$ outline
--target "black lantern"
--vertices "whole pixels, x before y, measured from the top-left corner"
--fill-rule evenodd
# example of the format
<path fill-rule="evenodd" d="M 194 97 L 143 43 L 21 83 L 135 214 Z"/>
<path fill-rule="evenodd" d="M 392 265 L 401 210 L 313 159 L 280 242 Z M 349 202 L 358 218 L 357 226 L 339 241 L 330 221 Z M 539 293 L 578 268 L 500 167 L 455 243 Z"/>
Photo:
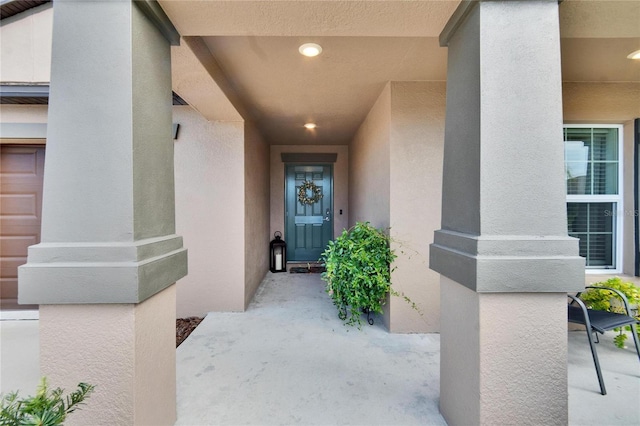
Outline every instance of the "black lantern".
<path fill-rule="evenodd" d="M 270 271 L 275 273 L 278 272 L 286 272 L 286 242 L 281 238 L 283 234 L 279 231 L 274 232 L 274 239 L 270 243 Z"/>

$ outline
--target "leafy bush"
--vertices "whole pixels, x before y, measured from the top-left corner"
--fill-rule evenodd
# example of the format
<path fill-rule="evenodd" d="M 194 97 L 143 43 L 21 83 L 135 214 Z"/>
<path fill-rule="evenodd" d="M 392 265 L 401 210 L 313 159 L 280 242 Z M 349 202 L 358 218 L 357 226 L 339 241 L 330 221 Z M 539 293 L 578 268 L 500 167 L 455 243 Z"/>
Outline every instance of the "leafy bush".
<path fill-rule="evenodd" d="M 320 260 L 326 265 L 321 278 L 327 282 L 326 292 L 332 297 L 334 305 L 338 308 L 340 318 L 346 321 L 346 324 L 361 326 L 361 312 L 366 311 L 380 313 L 385 302 L 387 293 L 396 294 L 391 288 L 390 277 L 390 265 L 396 257 L 389 245 L 389 236 L 382 230 L 377 229 L 368 223 L 358 222 L 352 229 L 346 230 L 337 238 L 329 243 Z"/>
<path fill-rule="evenodd" d="M 95 386 L 79 382 L 77 390 L 63 398 L 64 389 L 58 388 L 49 391 L 46 379 L 43 377 L 37 389 L 36 396 L 18 400 L 18 392 L 12 392 L 1 398 L 0 426 L 50 426 L 61 425 L 68 414 L 76 410 L 94 389 Z"/>
<path fill-rule="evenodd" d="M 588 308 L 592 309 L 626 314 L 623 304 L 618 295 L 609 290 L 603 289 L 587 289 L 585 292 L 581 293 L 580 298 Z M 620 291 L 627 297 L 631 311 L 631 315 L 640 321 L 640 313 L 638 309 L 640 302 L 640 289 L 631 282 L 623 282 L 620 277 L 616 277 L 606 280 L 608 281 L 594 283 L 592 286 L 599 287 L 609 287 Z M 619 333 L 614 337 L 614 342 L 617 347 L 623 348 L 625 342 L 628 337 L 625 331 L 631 331 L 631 326 L 613 329 Z M 636 327 L 639 337 L 640 335 L 640 330 Z"/>

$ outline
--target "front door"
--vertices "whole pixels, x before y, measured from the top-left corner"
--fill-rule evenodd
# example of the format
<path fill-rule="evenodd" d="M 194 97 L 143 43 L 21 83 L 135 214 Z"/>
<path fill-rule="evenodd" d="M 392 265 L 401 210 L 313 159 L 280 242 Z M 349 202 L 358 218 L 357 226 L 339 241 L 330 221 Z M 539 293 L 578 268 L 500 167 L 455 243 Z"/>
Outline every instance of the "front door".
<path fill-rule="evenodd" d="M 286 165 L 285 211 L 287 254 L 287 261 L 317 261 L 333 235 L 332 174 L 332 165 Z"/>

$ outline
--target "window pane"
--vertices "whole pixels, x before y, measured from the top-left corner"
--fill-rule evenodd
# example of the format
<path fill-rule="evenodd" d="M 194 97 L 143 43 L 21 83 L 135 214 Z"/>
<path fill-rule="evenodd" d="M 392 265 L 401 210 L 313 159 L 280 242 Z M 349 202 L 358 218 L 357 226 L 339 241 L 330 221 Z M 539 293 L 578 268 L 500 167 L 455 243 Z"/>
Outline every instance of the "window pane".
<path fill-rule="evenodd" d="M 618 194 L 618 167 L 617 163 L 603 163 L 595 162 L 593 165 L 593 176 L 592 180 L 593 184 L 593 194 Z"/>
<path fill-rule="evenodd" d="M 592 138 L 592 160 L 597 161 L 618 161 L 618 129 L 614 128 L 594 128 Z"/>
<path fill-rule="evenodd" d="M 589 153 L 589 148 L 585 145 L 584 141 L 565 141 L 565 169 L 567 192 L 569 194 L 591 194 L 591 183 L 588 159 Z"/>
<path fill-rule="evenodd" d="M 618 128 L 565 128 L 565 168 L 567 195 L 614 195 L 619 194 L 618 169 L 619 156 L 618 147 Z"/>
<path fill-rule="evenodd" d="M 592 128 L 566 128 L 565 140 L 570 141 L 581 141 L 586 143 L 587 145 L 591 145 L 591 138 Z"/>
<path fill-rule="evenodd" d="M 588 229 L 587 223 L 588 213 L 588 205 L 585 203 L 567 203 L 568 230 L 569 234 L 582 233 L 586 233 Z"/>
<path fill-rule="evenodd" d="M 589 247 L 589 256 L 587 259 L 586 266 L 588 267 L 600 269 L 614 269 L 613 260 L 613 235 L 611 234 L 603 235 L 591 234 L 588 241 Z"/>
<path fill-rule="evenodd" d="M 616 203 L 567 203 L 568 229 L 569 235 L 580 239 L 580 255 L 586 258 L 586 267 L 602 269 L 615 269 L 615 233 Z"/>

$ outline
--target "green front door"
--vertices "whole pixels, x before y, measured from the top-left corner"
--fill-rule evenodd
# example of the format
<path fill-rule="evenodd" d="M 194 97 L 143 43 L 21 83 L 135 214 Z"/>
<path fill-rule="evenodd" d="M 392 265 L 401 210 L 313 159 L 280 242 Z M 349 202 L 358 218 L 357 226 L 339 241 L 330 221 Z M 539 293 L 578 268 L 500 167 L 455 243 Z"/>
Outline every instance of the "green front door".
<path fill-rule="evenodd" d="M 286 165 L 285 211 L 287 254 L 287 261 L 317 261 L 333 235 L 332 174 L 332 165 Z M 305 194 L 310 204 L 300 202 L 300 189 L 304 186 L 306 181 L 307 191 L 303 191 L 303 199 Z M 315 194 L 313 188 L 317 188 Z"/>

